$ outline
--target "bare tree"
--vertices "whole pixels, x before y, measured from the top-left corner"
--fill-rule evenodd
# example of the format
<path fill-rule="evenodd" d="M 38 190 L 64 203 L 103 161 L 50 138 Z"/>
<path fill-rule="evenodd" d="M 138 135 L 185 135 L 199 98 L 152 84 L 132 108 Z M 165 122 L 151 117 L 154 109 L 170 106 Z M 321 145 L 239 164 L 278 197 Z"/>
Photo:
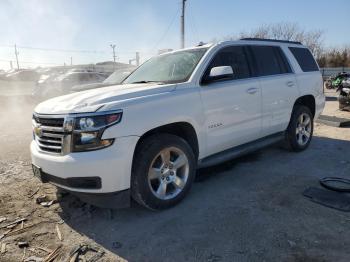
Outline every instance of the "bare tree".
<path fill-rule="evenodd" d="M 324 52 L 321 58 L 321 63 L 323 63 L 324 64 L 319 66 L 331 67 L 350 67 L 350 47 L 343 46 L 345 47 L 341 48 L 332 48 Z"/>
<path fill-rule="evenodd" d="M 302 29 L 299 25 L 295 23 L 291 23 L 281 22 L 282 23 L 268 24 L 262 25 L 257 28 L 252 30 L 248 32 L 240 32 L 239 37 L 233 36 L 226 37 L 225 39 L 230 39 L 245 38 L 249 37 L 254 38 L 271 39 L 275 39 L 293 41 L 297 41 L 301 42 L 308 47 L 315 57 L 318 58 L 322 56 L 323 50 L 323 30 L 311 30 L 307 31 Z"/>
<path fill-rule="evenodd" d="M 335 48 L 324 48 L 323 40 L 324 32 L 321 30 L 303 30 L 298 24 L 294 23 L 280 22 L 282 23 L 265 24 L 249 31 L 242 32 L 236 35 L 230 35 L 223 38 L 223 40 L 237 40 L 241 38 L 250 38 L 273 39 L 293 41 L 297 41 L 300 42 L 308 47 L 318 61 L 320 67 L 350 67 L 350 46 L 339 47 Z M 213 39 L 214 43 L 218 41 L 217 39 Z"/>

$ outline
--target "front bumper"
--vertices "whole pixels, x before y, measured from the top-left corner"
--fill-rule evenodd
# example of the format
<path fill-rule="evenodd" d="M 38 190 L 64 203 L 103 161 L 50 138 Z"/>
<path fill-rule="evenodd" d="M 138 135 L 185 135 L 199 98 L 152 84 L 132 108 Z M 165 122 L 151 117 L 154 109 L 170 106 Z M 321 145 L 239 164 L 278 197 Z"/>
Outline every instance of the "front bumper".
<path fill-rule="evenodd" d="M 67 155 L 55 155 L 40 151 L 35 141 L 32 141 L 30 148 L 31 150 L 32 163 L 36 166 L 41 168 L 42 172 L 54 178 L 55 179 L 48 179 L 50 183 L 67 190 L 71 192 L 80 193 L 99 194 L 103 193 L 106 194 L 110 193 L 115 194 L 115 192 L 127 190 L 130 188 L 131 170 L 134 150 L 139 137 L 135 136 L 116 138 L 114 142 L 110 147 L 103 149 L 94 151 L 77 153 L 71 153 Z M 83 188 L 81 185 L 76 187 L 68 181 L 73 181 L 75 177 L 77 181 L 82 178 L 87 179 L 93 179 L 100 178 L 100 185 L 97 187 L 90 187 Z"/>
<path fill-rule="evenodd" d="M 109 193 L 100 193 L 96 194 L 90 193 L 70 192 L 84 202 L 91 204 L 98 207 L 105 208 L 112 208 L 110 209 L 116 208 L 120 209 L 121 208 L 125 208 L 130 207 L 131 197 L 130 193 L 130 189 Z"/>

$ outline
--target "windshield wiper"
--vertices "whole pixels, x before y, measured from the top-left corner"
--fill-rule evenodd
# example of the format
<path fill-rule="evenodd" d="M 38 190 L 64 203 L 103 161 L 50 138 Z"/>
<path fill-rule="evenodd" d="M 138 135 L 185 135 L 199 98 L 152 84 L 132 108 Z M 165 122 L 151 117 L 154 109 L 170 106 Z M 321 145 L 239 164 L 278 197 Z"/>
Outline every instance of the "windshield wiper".
<path fill-rule="evenodd" d="M 158 83 L 162 84 L 164 82 L 160 81 L 156 81 L 146 80 L 143 80 L 139 81 L 131 82 L 131 84 L 135 84 L 146 83 Z"/>

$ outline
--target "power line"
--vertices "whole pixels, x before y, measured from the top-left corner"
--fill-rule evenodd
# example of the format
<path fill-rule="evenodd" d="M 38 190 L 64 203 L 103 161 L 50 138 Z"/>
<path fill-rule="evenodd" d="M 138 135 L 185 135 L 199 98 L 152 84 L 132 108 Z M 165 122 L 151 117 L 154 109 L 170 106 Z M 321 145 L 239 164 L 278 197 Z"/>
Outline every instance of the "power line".
<path fill-rule="evenodd" d="M 199 37 L 198 31 L 197 29 L 197 25 L 195 16 L 195 12 L 191 12 L 191 15 L 189 17 L 188 22 L 189 20 L 189 25 L 193 34 L 195 37 L 197 42 L 199 43 L 202 40 Z M 189 5 L 187 7 L 188 12 L 192 11 L 192 7 L 193 6 Z"/>
<path fill-rule="evenodd" d="M 108 51 L 96 50 L 87 50 L 69 49 L 65 49 L 47 48 L 39 47 L 25 46 L 17 45 L 17 48 L 32 50 L 42 51 L 57 52 L 77 53 L 85 53 L 104 54 L 109 54 L 109 52 Z M 117 53 L 130 54 L 135 54 L 136 51 L 124 51 L 120 52 L 120 51 Z M 13 45 L 6 45 L 0 44 L 0 47 L 4 47 L 13 48 Z"/>
<path fill-rule="evenodd" d="M 42 62 L 26 61 L 21 61 L 21 63 L 32 64 L 39 64 L 37 65 L 41 64 L 54 65 L 60 65 L 62 64 L 54 63 L 46 62 Z M 12 62 L 13 60 L 4 59 L 0 59 L 1 62 Z"/>
<path fill-rule="evenodd" d="M 177 17 L 178 13 L 180 9 L 181 8 L 178 8 L 175 13 L 173 17 L 168 26 L 163 34 L 159 39 L 154 46 L 150 51 L 149 53 L 150 53 L 155 50 L 158 46 L 163 40 L 167 34 L 174 22 L 176 17 Z"/>
<path fill-rule="evenodd" d="M 107 53 L 106 51 L 88 50 L 83 50 L 65 49 L 45 48 L 39 47 L 23 46 L 17 45 L 17 48 L 33 50 L 44 51 L 62 52 L 75 53 Z M 8 45 L 0 45 L 0 47 L 12 47 L 14 46 Z"/>

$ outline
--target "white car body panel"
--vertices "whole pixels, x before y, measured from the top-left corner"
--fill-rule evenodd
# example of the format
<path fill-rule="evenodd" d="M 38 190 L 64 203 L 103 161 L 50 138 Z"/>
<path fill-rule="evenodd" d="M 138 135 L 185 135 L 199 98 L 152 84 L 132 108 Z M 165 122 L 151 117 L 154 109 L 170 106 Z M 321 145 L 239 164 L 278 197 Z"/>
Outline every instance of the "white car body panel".
<path fill-rule="evenodd" d="M 122 110 L 123 114 L 121 122 L 106 129 L 103 134 L 103 139 L 115 138 L 114 144 L 106 149 L 80 153 L 72 153 L 65 155 L 54 155 L 42 152 L 33 141 L 31 145 L 32 162 L 46 172 L 50 174 L 61 178 L 99 175 L 102 179 L 102 189 L 92 190 L 65 188 L 73 191 L 101 193 L 106 193 L 124 190 L 130 188 L 131 170 L 134 153 L 137 143 L 144 134 L 151 130 L 164 125 L 180 122 L 185 122 L 192 125 L 197 136 L 199 151 L 198 160 L 233 147 L 285 130 L 288 125 L 294 104 L 297 98 L 304 95 L 313 95 L 316 103 L 315 118 L 322 112 L 325 101 L 321 76 L 320 72 L 303 73 L 287 46 L 301 47 L 297 45 L 271 42 L 251 41 L 222 42 L 208 47 L 209 48 L 187 82 L 175 84 L 159 85 L 155 83 L 111 86 L 76 93 L 51 99 L 40 104 L 35 109 L 35 113 L 49 116 L 93 112 L 101 112 L 115 110 Z M 292 74 L 279 75 L 227 81 L 214 83 L 205 86 L 200 83 L 203 74 L 214 54 L 223 47 L 234 45 L 255 45 L 253 44 L 280 46 L 284 52 L 293 70 Z"/>
<path fill-rule="evenodd" d="M 201 95 L 206 123 L 207 150 L 206 155 L 210 155 L 259 138 L 261 137 L 261 90 L 258 81 L 250 79 L 214 83 L 210 85 L 201 87 Z M 247 101 L 247 103 L 242 103 L 242 101 Z"/>
<path fill-rule="evenodd" d="M 264 77 L 260 77 L 259 80 L 261 86 L 262 92 L 262 100 L 263 110 L 262 108 L 263 116 L 262 120 L 263 132 L 263 137 L 277 132 L 286 130 L 290 118 L 294 103 L 299 96 L 299 91 L 297 83 L 294 74 L 283 74 L 279 75 Z"/>
<path fill-rule="evenodd" d="M 102 185 L 102 189 L 74 189 L 74 191 L 79 192 L 100 193 L 115 192 L 117 187 L 118 190 L 124 190 L 130 188 L 130 177 L 125 175 L 131 173 L 131 160 L 134 153 L 128 148 L 135 147 L 139 137 L 132 136 L 128 136 L 130 137 L 118 138 L 113 145 L 105 149 L 91 152 L 73 153 L 62 156 L 52 155 L 41 152 L 35 142 L 33 140 L 30 147 L 32 155 L 32 163 L 37 166 L 42 168 L 45 173 L 52 174 L 61 178 L 76 177 L 93 177 L 103 174 Z M 69 190 L 70 188 L 60 185 L 56 185 Z"/>

